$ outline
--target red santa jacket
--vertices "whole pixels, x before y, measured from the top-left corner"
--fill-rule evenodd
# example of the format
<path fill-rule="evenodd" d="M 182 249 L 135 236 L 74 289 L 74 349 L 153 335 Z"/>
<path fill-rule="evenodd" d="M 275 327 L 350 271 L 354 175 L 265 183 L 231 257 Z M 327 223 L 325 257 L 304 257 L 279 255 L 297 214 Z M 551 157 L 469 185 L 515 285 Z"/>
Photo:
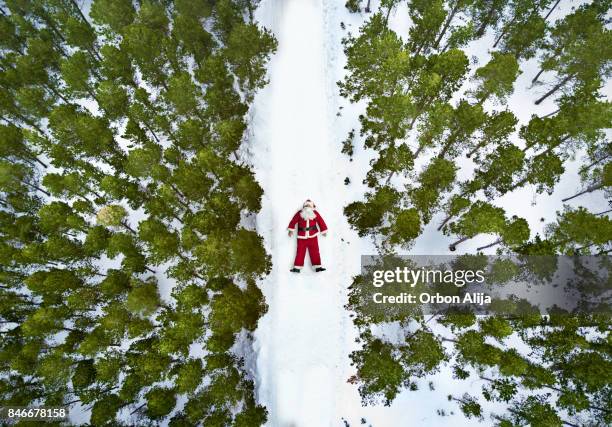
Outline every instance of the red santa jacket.
<path fill-rule="evenodd" d="M 327 231 L 327 227 L 323 219 L 319 213 L 314 209 L 315 218 L 311 220 L 306 220 L 300 215 L 301 211 L 299 211 L 294 215 L 289 224 L 288 229 L 292 231 L 296 225 L 298 226 L 297 239 L 304 239 L 311 238 L 317 236 L 319 232 L 323 233 Z"/>

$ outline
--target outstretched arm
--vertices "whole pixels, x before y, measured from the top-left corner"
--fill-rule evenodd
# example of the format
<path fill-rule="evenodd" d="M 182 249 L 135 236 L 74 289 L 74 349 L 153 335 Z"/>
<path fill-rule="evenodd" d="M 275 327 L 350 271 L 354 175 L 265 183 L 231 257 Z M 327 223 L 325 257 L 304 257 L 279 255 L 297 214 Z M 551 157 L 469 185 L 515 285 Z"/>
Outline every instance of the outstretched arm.
<path fill-rule="evenodd" d="M 320 232 L 324 235 L 325 235 L 328 229 L 328 228 L 325 222 L 320 214 L 315 209 L 315 212 L 317 216 L 317 222 L 319 229 Z"/>
<path fill-rule="evenodd" d="M 296 212 L 296 213 L 291 220 L 288 226 L 287 231 L 288 229 L 288 234 L 291 236 L 299 220 L 299 212 Z"/>

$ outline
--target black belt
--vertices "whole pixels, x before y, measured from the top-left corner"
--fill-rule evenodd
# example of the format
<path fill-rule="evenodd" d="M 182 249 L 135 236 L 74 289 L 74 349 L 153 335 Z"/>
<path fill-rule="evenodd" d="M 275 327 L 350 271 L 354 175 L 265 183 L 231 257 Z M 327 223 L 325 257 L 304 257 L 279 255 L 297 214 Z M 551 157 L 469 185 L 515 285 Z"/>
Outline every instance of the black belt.
<path fill-rule="evenodd" d="M 300 231 L 304 231 L 315 230 L 316 228 L 316 226 L 312 226 L 308 227 L 298 227 L 299 232 Z"/>

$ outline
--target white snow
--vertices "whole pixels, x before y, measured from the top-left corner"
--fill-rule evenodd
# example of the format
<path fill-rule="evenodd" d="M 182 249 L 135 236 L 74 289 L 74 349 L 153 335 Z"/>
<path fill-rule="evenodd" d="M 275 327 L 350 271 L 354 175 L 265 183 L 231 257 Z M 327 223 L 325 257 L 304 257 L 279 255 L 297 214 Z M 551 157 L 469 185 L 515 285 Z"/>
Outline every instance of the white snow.
<path fill-rule="evenodd" d="M 253 159 L 258 179 L 265 191 L 262 210 L 257 221 L 258 232 L 264 236 L 267 250 L 272 254 L 274 266 L 272 272 L 261 285 L 270 308 L 255 334 L 256 340 L 258 382 L 257 391 L 260 403 L 265 404 L 269 412 L 269 424 L 274 426 L 301 425 L 322 426 L 334 420 L 338 423 L 339 388 L 345 380 L 342 367 L 346 364 L 345 343 L 350 322 L 344 309 L 345 289 L 352 273 L 346 269 L 355 263 L 341 238 L 355 240 L 342 215 L 342 199 L 345 162 L 340 159 L 332 139 L 330 93 L 326 90 L 328 77 L 325 59 L 321 54 L 326 44 L 321 3 L 307 0 L 268 1 L 258 9 L 260 22 L 272 30 L 279 41 L 278 51 L 269 65 L 270 84 L 258 96 L 255 103 Z M 299 275 L 289 272 L 295 252 L 295 238 L 288 238 L 286 228 L 291 217 L 306 198 L 313 199 L 330 230 L 328 237 L 319 237 L 323 263 L 329 271 L 315 274 L 308 264 Z"/>

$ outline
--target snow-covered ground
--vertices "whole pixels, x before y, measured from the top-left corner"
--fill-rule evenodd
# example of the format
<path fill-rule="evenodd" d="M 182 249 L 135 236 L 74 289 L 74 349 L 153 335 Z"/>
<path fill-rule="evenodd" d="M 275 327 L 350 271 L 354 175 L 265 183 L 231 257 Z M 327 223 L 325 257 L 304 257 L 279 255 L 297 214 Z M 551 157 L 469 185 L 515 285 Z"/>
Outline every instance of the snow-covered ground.
<path fill-rule="evenodd" d="M 418 384 L 420 390 L 402 392 L 389 407 L 379 406 L 362 407 L 357 387 L 346 382 L 354 372 L 348 355 L 357 348 L 356 331 L 346 310 L 347 289 L 360 267 L 360 255 L 376 253 L 370 243 L 351 230 L 342 212 L 344 206 L 352 201 L 362 199 L 365 188 L 361 183 L 372 155 L 361 148 L 361 142 L 356 138 L 354 162 L 340 152 L 341 142 L 352 128 L 358 129 L 358 116 L 364 105 L 350 105 L 339 96 L 335 82 L 343 78 L 345 59 L 340 40 L 349 32 L 356 34 L 367 15 L 347 13 L 343 0 L 262 0 L 255 15 L 258 22 L 273 31 L 279 43 L 278 50 L 269 63 L 269 85 L 256 96 L 251 115 L 251 141 L 247 147 L 250 159 L 264 192 L 263 207 L 257 218 L 257 231 L 264 237 L 266 248 L 272 256 L 273 272 L 260 283 L 269 307 L 255 334 L 255 360 L 248 365 L 254 374 L 258 401 L 269 409 L 269 426 L 342 426 L 344 420 L 352 426 L 362 425 L 362 419 L 372 426 L 451 426 L 483 425 L 459 415 L 457 406 L 446 401 L 445 395 L 462 393 L 448 368 Z M 308 266 L 298 275 L 289 272 L 295 252 L 295 238 L 288 238 L 286 230 L 289 220 L 307 197 L 313 199 L 330 229 L 328 236 L 318 238 L 326 272 L 314 273 Z M 535 194 L 531 188 L 503 197 L 498 203 L 512 214 L 526 216 L 534 233 L 542 230 L 541 216 L 552 221 L 552 212 L 561 208 L 561 199 L 580 187 L 574 167 L 570 167 L 553 196 L 538 196 L 538 207 L 530 206 Z M 535 109 L 532 104 L 535 95 L 528 82 L 537 70 L 537 61 L 533 60 L 522 67 L 525 72 L 518 80 L 509 106 L 525 124 L 532 113 L 545 114 L 555 109 L 551 99 Z M 439 218 L 435 218 L 412 248 L 412 254 L 446 254 L 451 238 L 435 231 Z M 404 37 L 410 24 L 405 6 L 401 5 L 391 15 L 390 26 Z M 486 63 L 489 43 L 485 40 L 468 47 L 468 56 L 477 56 L 479 65 Z M 576 204 L 602 210 L 606 207 L 600 197 L 589 195 Z M 461 253 L 491 241 L 491 236 L 482 236 L 462 246 Z M 571 5 L 565 4 L 554 15 L 567 13 Z M 481 384 L 465 382 L 462 387 L 477 389 Z M 442 417 L 436 414 L 437 409 L 456 416 Z M 430 379 L 436 386 L 435 392 L 428 388 Z M 463 159 L 461 165 L 470 168 L 468 159 Z M 379 1 L 373 0 L 371 9 L 376 10 Z M 344 178 L 349 177 L 352 184 L 344 186 Z"/>
<path fill-rule="evenodd" d="M 261 284 L 270 308 L 256 332 L 257 370 L 257 390 L 259 401 L 268 407 L 270 426 L 318 426 L 339 423 L 341 389 L 346 378 L 346 343 L 351 322 L 344 309 L 346 286 L 354 272 L 348 270 L 359 250 L 341 241 L 357 241 L 342 214 L 346 161 L 342 159 L 333 141 L 332 116 L 333 95 L 327 90 L 328 71 L 326 59 L 322 54 L 327 44 L 321 1 L 307 0 L 273 1 L 261 5 L 259 21 L 274 32 L 279 42 L 278 52 L 269 65 L 270 85 L 257 97 L 253 124 L 255 141 L 252 147 L 257 177 L 265 191 L 262 211 L 258 217 L 257 230 L 264 236 L 267 249 L 273 258 L 274 270 Z M 319 238 L 324 265 L 329 269 L 323 273 L 314 273 L 308 266 L 298 275 L 289 272 L 295 251 L 295 238 L 288 238 L 286 228 L 291 217 L 307 197 L 313 199 L 330 229 L 328 237 Z"/>

